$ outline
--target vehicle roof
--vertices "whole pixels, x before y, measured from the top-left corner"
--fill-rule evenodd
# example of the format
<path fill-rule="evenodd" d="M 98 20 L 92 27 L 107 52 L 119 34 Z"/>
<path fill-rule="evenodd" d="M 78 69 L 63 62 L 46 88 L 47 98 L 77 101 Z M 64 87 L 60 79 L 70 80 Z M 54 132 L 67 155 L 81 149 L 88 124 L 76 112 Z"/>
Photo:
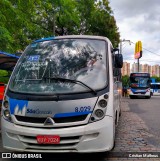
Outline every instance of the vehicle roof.
<path fill-rule="evenodd" d="M 7 70 L 12 71 L 17 62 L 20 57 L 21 56 L 19 56 L 12 54 L 6 52 L 0 51 L 0 69 L 3 70 Z"/>
<path fill-rule="evenodd" d="M 58 39 L 64 39 L 79 38 L 84 38 L 93 39 L 106 40 L 110 42 L 111 43 L 109 39 L 107 37 L 99 36 L 85 35 L 66 35 L 64 36 L 51 37 L 43 38 L 39 39 L 32 42 L 33 43 L 47 41 Z"/>
<path fill-rule="evenodd" d="M 149 74 L 151 73 L 143 72 L 134 72 L 129 74 L 135 74 L 139 73 L 142 74 L 140 73 L 145 74 Z"/>
<path fill-rule="evenodd" d="M 153 83 L 149 83 L 152 84 L 160 84 L 160 82 L 155 82 Z"/>

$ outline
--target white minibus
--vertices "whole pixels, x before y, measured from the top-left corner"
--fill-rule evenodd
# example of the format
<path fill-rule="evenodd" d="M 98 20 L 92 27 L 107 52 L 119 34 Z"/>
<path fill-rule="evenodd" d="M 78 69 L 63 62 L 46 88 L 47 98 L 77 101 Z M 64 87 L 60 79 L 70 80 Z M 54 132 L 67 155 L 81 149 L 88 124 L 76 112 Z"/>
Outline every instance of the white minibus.
<path fill-rule="evenodd" d="M 123 64 L 123 60 L 122 55 L 116 52 L 108 38 L 99 36 L 75 35 L 70 36 L 64 36 L 45 38 L 32 42 L 25 50 L 17 63 L 11 76 L 5 92 L 2 104 L 1 119 L 3 147 L 12 151 L 31 152 L 80 152 L 102 152 L 111 150 L 114 146 L 115 134 L 115 129 L 118 122 L 120 111 L 120 97 L 119 87 L 121 87 L 121 76 L 120 69 Z"/>

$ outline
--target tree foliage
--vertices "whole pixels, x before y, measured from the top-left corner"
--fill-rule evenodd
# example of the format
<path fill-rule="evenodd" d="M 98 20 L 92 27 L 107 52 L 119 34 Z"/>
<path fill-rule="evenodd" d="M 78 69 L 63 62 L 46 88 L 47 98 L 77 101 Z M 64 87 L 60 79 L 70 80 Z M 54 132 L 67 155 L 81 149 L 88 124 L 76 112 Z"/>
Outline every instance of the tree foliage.
<path fill-rule="evenodd" d="M 129 87 L 129 76 L 128 75 L 124 75 L 123 77 L 122 75 L 122 83 L 123 87 Z"/>
<path fill-rule="evenodd" d="M 156 82 L 160 82 L 160 77 L 157 76 L 153 76 L 150 78 L 154 78 Z"/>
<path fill-rule="evenodd" d="M 7 84 L 9 79 L 9 75 L 8 77 L 9 73 L 8 72 L 4 70 L 0 70 L 0 82 L 6 83 Z"/>
<path fill-rule="evenodd" d="M 90 35 L 96 35 L 105 36 L 109 38 L 115 47 L 119 44 L 119 34 L 113 14 L 109 4 L 108 0 L 103 0 L 99 1 L 93 0 L 40 0 L 0 0 L 0 8 L 1 6 L 0 15 L 0 50 L 11 52 L 15 52 L 20 49 L 24 50 L 25 47 L 33 40 L 45 37 L 61 35 L 83 34 Z"/>

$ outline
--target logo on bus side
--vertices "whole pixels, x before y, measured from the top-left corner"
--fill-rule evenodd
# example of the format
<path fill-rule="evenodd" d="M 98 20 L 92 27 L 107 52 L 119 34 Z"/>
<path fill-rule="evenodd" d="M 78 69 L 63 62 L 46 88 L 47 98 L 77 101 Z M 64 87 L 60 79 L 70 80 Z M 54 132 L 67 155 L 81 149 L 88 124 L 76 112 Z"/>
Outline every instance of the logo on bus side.
<path fill-rule="evenodd" d="M 35 114 L 52 114 L 52 111 L 42 111 L 38 109 L 30 109 L 28 107 L 26 113 Z"/>
<path fill-rule="evenodd" d="M 18 115 L 20 115 L 25 116 L 26 110 L 28 106 L 28 101 L 26 100 L 20 100 L 9 98 L 10 110 L 11 114 Z"/>

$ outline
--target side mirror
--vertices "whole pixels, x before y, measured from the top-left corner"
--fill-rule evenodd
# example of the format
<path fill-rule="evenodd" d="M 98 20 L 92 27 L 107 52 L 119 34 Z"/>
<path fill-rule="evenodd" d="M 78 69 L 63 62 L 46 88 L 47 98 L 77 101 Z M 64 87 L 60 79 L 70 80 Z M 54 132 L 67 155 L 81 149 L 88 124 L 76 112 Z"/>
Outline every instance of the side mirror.
<path fill-rule="evenodd" d="M 119 49 L 117 48 L 115 48 L 111 51 L 114 52 L 118 52 L 119 55 Z"/>
<path fill-rule="evenodd" d="M 123 55 L 121 54 L 116 54 L 115 57 L 115 67 L 118 68 L 122 68 L 123 66 Z"/>

